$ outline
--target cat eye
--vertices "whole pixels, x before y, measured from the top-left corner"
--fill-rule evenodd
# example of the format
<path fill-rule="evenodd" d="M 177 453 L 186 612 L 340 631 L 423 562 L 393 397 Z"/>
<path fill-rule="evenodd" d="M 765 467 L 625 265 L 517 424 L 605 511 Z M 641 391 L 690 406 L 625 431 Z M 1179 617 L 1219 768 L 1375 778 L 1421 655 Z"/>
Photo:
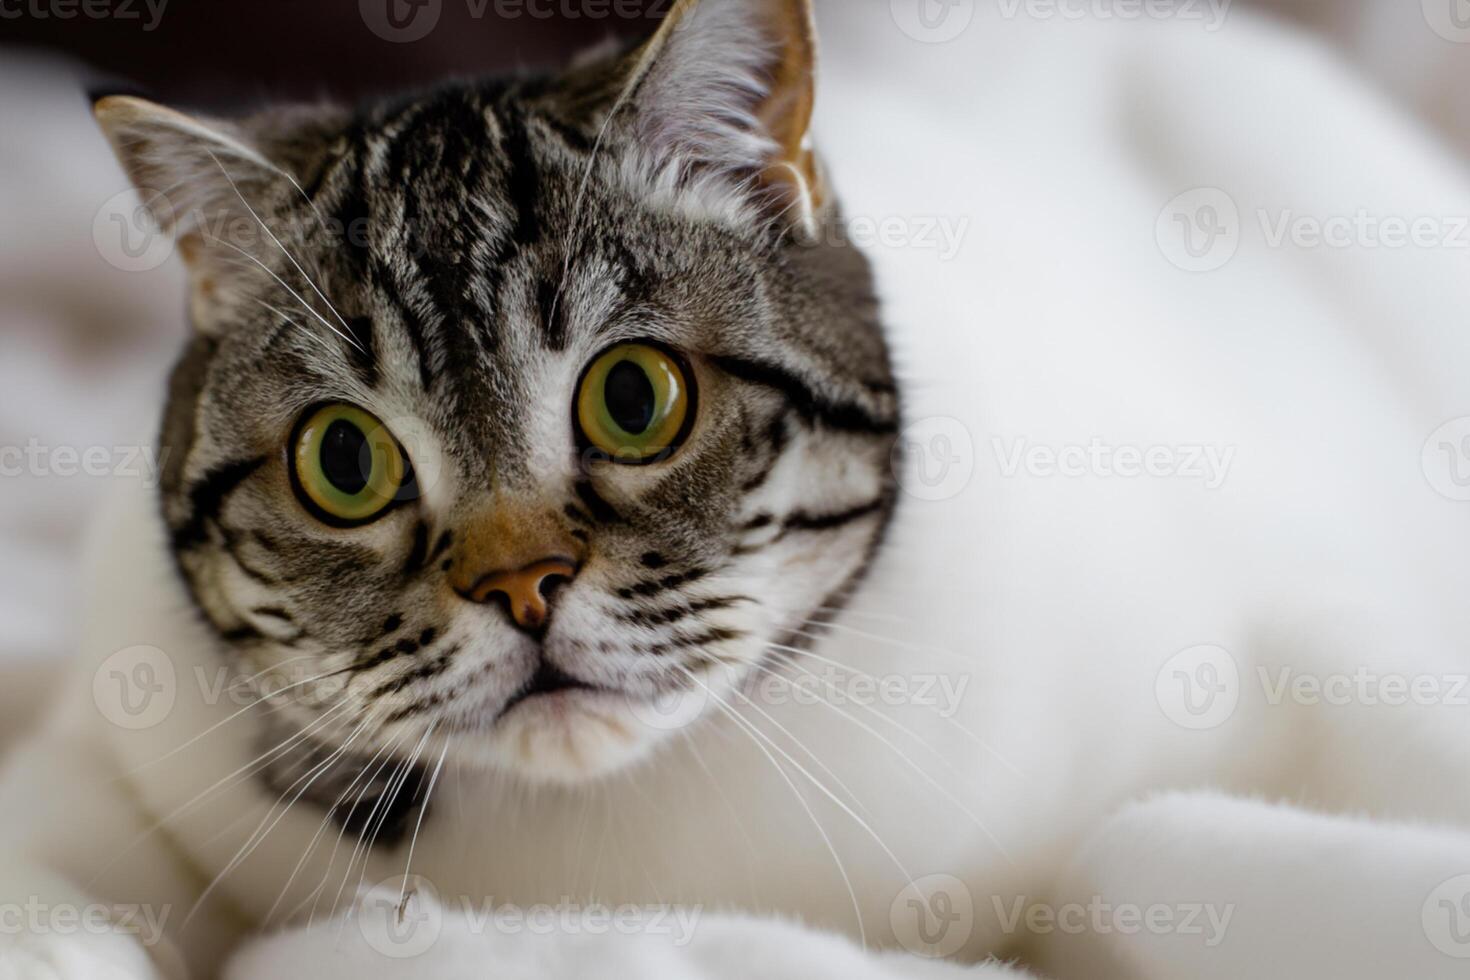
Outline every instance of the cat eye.
<path fill-rule="evenodd" d="M 679 357 L 669 350 L 647 343 L 629 343 L 611 348 L 594 360 L 585 373 L 578 392 L 576 416 L 581 435 L 589 445 L 619 464 L 642 465 L 657 461 L 678 448 L 692 423 L 693 388 L 690 376 Z"/>
<path fill-rule="evenodd" d="M 400 500 L 411 479 L 411 468 L 398 442 L 381 422 L 365 411 L 346 404 L 331 404 L 308 411 L 296 428 L 290 452 L 292 484 L 306 508 L 319 519 L 334 526 L 347 527 L 365 524 L 382 515 L 395 501 Z"/>

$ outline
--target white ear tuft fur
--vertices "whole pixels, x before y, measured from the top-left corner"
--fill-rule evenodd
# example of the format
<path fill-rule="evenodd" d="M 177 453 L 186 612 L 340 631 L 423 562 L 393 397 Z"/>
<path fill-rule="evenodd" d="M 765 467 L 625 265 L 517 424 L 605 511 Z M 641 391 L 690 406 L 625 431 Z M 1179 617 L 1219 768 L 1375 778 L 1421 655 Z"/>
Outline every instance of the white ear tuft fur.
<path fill-rule="evenodd" d="M 635 115 L 634 130 L 640 145 L 657 159 L 686 171 L 718 172 L 733 177 L 750 178 L 774 194 L 774 203 L 789 223 L 810 226 L 823 201 L 822 187 L 808 138 L 814 87 L 815 49 L 810 0 L 680 0 L 655 38 L 640 52 L 628 93 Z"/>

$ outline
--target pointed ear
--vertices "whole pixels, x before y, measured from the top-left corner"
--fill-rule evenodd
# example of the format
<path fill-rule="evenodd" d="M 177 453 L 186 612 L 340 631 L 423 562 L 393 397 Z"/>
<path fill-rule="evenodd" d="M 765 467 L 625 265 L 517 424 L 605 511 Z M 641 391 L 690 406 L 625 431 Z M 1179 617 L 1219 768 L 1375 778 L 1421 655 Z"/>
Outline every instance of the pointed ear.
<path fill-rule="evenodd" d="M 231 180 L 241 189 L 258 189 L 280 172 L 252 143 L 241 129 L 228 122 L 196 118 L 133 96 L 106 96 L 94 103 L 94 114 L 120 163 L 161 228 L 185 236 L 200 231 L 195 226 L 213 205 L 219 205 L 232 195 Z"/>
<path fill-rule="evenodd" d="M 267 262 L 272 236 L 286 240 L 289 231 L 278 221 L 271 222 L 284 201 L 294 201 L 298 185 L 288 166 L 300 172 L 329 145 L 336 110 L 312 107 L 288 108 L 237 122 L 196 117 L 132 96 L 106 96 L 94 103 L 94 114 L 122 166 L 160 230 L 173 235 L 192 278 L 194 322 L 207 330 L 213 302 L 252 274 L 252 260 Z"/>
<path fill-rule="evenodd" d="M 770 194 L 772 204 L 796 226 L 811 227 L 825 202 L 825 190 L 809 138 L 815 88 L 816 42 L 811 0 L 678 0 L 655 37 L 635 53 L 625 98 L 631 104 L 638 142 L 662 161 L 697 169 L 711 169 L 754 181 Z"/>

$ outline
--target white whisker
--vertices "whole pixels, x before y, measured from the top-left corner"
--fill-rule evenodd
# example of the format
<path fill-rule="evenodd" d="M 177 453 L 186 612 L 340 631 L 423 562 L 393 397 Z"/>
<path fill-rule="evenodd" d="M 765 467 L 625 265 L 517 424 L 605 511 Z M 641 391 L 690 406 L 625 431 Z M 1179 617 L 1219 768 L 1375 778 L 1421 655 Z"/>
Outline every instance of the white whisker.
<path fill-rule="evenodd" d="M 737 712 L 686 668 L 679 668 L 686 672 L 691 680 L 703 687 L 710 694 L 719 710 L 737 724 L 737 729 L 745 732 L 755 746 L 767 759 L 788 786 L 822 839 L 838 870 L 850 897 L 862 948 L 867 951 L 866 930 L 860 902 L 850 876 L 831 838 L 795 782 L 766 747 L 752 734 L 747 722 L 739 717 Z"/>
<path fill-rule="evenodd" d="M 206 150 L 252 218 L 256 221 L 315 293 L 333 314 L 345 330 L 351 331 L 345 320 L 300 264 L 283 245 L 242 194 L 237 184 L 213 152 Z M 350 335 L 345 333 L 340 335 L 361 352 L 367 353 Z M 285 173 L 277 168 L 278 172 Z"/>

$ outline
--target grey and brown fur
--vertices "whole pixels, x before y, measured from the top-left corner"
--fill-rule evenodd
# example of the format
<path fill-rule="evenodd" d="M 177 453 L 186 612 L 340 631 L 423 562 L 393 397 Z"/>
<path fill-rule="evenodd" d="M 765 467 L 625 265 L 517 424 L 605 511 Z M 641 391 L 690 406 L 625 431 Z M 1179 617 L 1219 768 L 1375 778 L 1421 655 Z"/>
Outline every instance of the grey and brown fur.
<path fill-rule="evenodd" d="M 507 706 L 550 674 L 638 699 L 687 686 L 715 663 L 755 666 L 839 601 L 878 543 L 894 499 L 889 471 L 900 408 L 864 257 L 823 230 L 839 219 L 825 188 L 802 199 L 765 179 L 776 142 L 757 119 L 777 93 L 780 42 L 752 3 L 681 4 L 657 44 L 602 58 L 561 75 L 465 82 L 355 107 L 280 108 L 234 123 L 196 122 L 131 101 L 98 110 L 143 195 L 177 231 L 192 273 L 194 334 L 172 380 L 161 440 L 171 462 L 161 497 L 178 564 L 198 605 L 242 674 L 312 682 L 284 693 L 262 745 L 302 735 L 262 771 L 279 792 L 295 786 L 362 832 L 390 840 L 424 790 L 411 751 L 435 734 L 490 766 L 524 770 L 526 762 L 485 747 Z M 599 351 L 627 339 L 654 339 L 686 354 L 698 379 L 698 420 L 683 450 L 652 467 L 621 467 L 580 453 L 571 416 L 577 378 Z M 307 515 L 289 488 L 285 444 L 303 411 L 336 400 L 358 404 L 389 424 L 412 456 L 422 493 L 364 529 L 334 530 Z M 466 601 L 455 585 L 516 550 L 521 537 L 573 554 L 581 566 L 540 637 L 516 631 L 498 607 Z"/>

